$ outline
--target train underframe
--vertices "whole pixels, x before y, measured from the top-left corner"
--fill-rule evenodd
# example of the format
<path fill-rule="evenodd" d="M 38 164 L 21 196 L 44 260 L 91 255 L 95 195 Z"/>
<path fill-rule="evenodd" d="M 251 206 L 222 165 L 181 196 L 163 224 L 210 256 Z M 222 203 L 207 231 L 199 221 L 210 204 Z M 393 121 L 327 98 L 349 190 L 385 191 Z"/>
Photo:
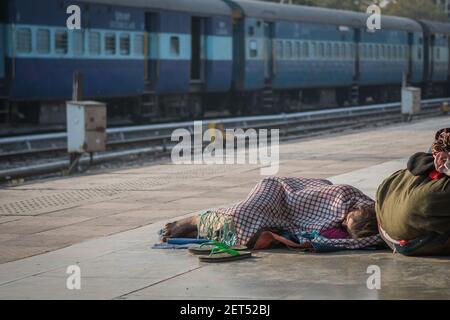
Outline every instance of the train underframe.
<path fill-rule="evenodd" d="M 203 94 L 198 93 L 158 95 L 150 93 L 135 97 L 107 98 L 95 98 L 108 104 L 108 118 L 111 124 L 139 124 L 170 121 L 201 119 L 207 116 L 236 116 L 307 111 L 318 109 L 400 101 L 401 97 L 401 86 L 392 86 L 380 86 L 300 89 L 280 90 L 268 88 L 259 91 Z M 24 123 L 49 125 L 64 124 L 66 120 L 65 109 L 65 101 L 11 101 L 4 99 L 0 101 L 0 123 L 16 125 Z M 418 86 L 422 87 L 423 98 L 437 98 L 449 95 L 450 82 L 443 82 Z"/>

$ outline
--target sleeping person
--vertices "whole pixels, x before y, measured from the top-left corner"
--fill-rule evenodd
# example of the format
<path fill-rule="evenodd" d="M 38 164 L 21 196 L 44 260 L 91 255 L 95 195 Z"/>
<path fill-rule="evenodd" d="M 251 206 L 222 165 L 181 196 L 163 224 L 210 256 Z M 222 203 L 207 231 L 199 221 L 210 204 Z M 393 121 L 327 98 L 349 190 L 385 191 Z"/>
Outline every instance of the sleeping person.
<path fill-rule="evenodd" d="M 162 231 L 162 239 L 166 242 L 169 238 L 190 237 L 199 237 L 218 241 L 231 246 L 245 246 L 257 249 L 262 249 L 272 246 L 273 242 L 261 241 L 263 235 L 270 234 L 283 244 L 299 248 L 311 248 L 311 244 L 329 245 L 345 249 L 358 249 L 383 243 L 379 235 L 373 200 L 354 187 L 348 185 L 334 184 L 327 180 L 302 178 L 283 177 L 265 178 L 259 183 L 244 200 L 230 207 L 209 211 L 200 215 L 167 224 Z"/>
<path fill-rule="evenodd" d="M 416 153 L 410 158 L 406 169 L 396 172 L 382 183 L 377 192 L 376 201 L 376 210 L 381 235 L 385 241 L 394 251 L 402 254 L 415 256 L 424 255 L 450 255 L 450 127 L 437 132 L 430 153 Z"/>

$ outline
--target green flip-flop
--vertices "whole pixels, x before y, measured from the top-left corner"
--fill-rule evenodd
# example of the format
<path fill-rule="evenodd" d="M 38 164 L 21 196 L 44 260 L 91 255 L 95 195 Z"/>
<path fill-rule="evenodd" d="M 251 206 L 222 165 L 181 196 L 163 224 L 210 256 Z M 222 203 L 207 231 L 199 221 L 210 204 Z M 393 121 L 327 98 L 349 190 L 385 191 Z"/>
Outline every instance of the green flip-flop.
<path fill-rule="evenodd" d="M 209 255 L 215 248 L 228 249 L 234 250 L 237 251 L 244 251 L 249 249 L 245 246 L 228 246 L 222 243 L 221 243 L 214 241 L 215 242 L 210 242 L 199 245 L 194 246 L 189 248 L 188 251 L 193 254 L 196 255 Z"/>
<path fill-rule="evenodd" d="M 225 262 L 244 259 L 252 257 L 252 253 L 248 251 L 240 251 L 232 249 L 228 246 L 226 244 L 215 241 L 213 241 L 204 245 L 216 246 L 209 250 L 209 255 L 202 255 L 198 257 L 201 262 L 210 262 L 214 263 L 221 262 Z"/>

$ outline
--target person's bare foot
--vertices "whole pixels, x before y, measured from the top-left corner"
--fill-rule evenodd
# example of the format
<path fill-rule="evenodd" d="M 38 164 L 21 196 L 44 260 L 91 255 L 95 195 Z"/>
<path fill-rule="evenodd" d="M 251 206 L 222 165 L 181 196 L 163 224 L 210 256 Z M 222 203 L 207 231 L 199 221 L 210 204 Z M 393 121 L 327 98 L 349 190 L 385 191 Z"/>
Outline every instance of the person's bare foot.
<path fill-rule="evenodd" d="M 169 238 L 179 238 L 183 237 L 190 238 L 196 238 L 198 233 L 197 226 L 199 218 L 198 216 L 192 216 L 194 217 L 189 217 L 178 221 L 169 223 L 164 226 L 162 236 L 162 241 L 166 243 Z"/>

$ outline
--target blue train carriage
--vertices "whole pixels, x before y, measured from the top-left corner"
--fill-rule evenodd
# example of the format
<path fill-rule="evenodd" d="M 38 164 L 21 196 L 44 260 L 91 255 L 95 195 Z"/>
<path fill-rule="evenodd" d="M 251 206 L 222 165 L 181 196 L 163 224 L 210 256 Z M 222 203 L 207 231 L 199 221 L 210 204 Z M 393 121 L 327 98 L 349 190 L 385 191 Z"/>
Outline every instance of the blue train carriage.
<path fill-rule="evenodd" d="M 424 33 L 424 42 L 425 46 L 423 71 L 424 75 L 423 88 L 425 97 L 433 97 L 447 95 L 450 93 L 450 58 L 449 53 L 450 43 L 449 39 L 450 35 L 450 24 L 424 20 L 420 22 L 423 27 Z"/>
<path fill-rule="evenodd" d="M 43 0 L 38 5 L 26 0 L 9 0 L 1 2 L 7 8 L 6 23 L 7 41 L 5 75 L 8 86 L 6 94 L 10 108 L 16 117 L 32 119 L 41 123 L 64 122 L 64 101 L 71 98 L 73 72 L 79 71 L 84 75 L 84 97 L 108 102 L 108 115 L 122 117 L 131 113 L 140 119 L 144 112 L 152 120 L 174 113 L 178 118 L 192 111 L 190 102 L 195 98 L 197 110 L 202 108 L 197 103 L 207 93 L 216 94 L 228 91 L 231 83 L 231 20 L 229 7 L 218 0 L 192 0 L 188 1 L 162 0 L 145 1 L 137 0 L 81 0 L 77 1 Z M 66 25 L 68 15 L 66 11 L 69 5 L 78 5 L 81 10 L 81 30 L 69 30 Z"/>
<path fill-rule="evenodd" d="M 7 92 L 6 91 L 6 33 L 7 9 L 6 7 L 7 3 L 3 0 L 0 4 L 0 122 L 5 122 L 7 119 L 8 111 L 8 107 L 6 101 Z"/>
<path fill-rule="evenodd" d="M 120 110 L 119 102 L 125 97 L 136 97 L 144 93 L 144 16 L 140 8 L 113 5 L 111 1 L 78 1 L 42 0 L 38 4 L 25 0 L 7 0 L 7 63 L 8 98 L 14 116 L 44 123 L 63 122 L 65 117 L 64 102 L 72 97 L 72 81 L 74 72 L 80 72 L 84 78 L 84 97 L 111 101 L 109 113 L 114 114 L 115 109 Z M 69 5 L 78 5 L 81 10 L 81 30 L 71 30 L 66 26 L 69 15 L 66 11 Z"/>
<path fill-rule="evenodd" d="M 420 85 L 423 79 L 423 64 L 424 58 L 423 37 L 422 28 L 418 22 L 410 19 L 386 16 L 382 16 L 381 21 L 381 29 L 372 31 L 365 28 L 360 30 L 360 35 L 358 43 L 359 50 L 358 55 L 359 63 L 358 78 L 357 82 L 360 87 L 360 102 L 364 102 L 369 96 L 376 102 L 398 101 L 400 98 L 400 89 L 404 77 L 407 82 L 411 84 Z"/>
<path fill-rule="evenodd" d="M 201 116 L 208 107 L 217 108 L 223 107 L 231 86 L 232 64 L 232 40 L 231 11 L 229 7 L 220 0 L 154 0 L 145 2 L 154 10 L 145 13 L 146 31 L 149 35 L 149 58 L 146 70 L 146 92 L 153 107 L 151 115 L 160 112 L 163 117 L 191 118 Z"/>
<path fill-rule="evenodd" d="M 268 111 L 282 111 L 302 109 L 304 104 L 321 102 L 331 104 L 338 103 L 343 104 L 349 96 L 351 87 L 357 79 L 356 46 L 357 31 L 367 24 L 365 15 L 353 12 L 303 6 L 289 6 L 271 3 L 241 0 L 226 1 L 232 6 L 235 23 L 235 44 L 234 59 L 235 63 L 233 79 L 235 91 L 246 91 L 246 106 L 252 105 L 251 109 L 261 106 Z M 275 105 L 278 109 L 274 110 Z"/>

